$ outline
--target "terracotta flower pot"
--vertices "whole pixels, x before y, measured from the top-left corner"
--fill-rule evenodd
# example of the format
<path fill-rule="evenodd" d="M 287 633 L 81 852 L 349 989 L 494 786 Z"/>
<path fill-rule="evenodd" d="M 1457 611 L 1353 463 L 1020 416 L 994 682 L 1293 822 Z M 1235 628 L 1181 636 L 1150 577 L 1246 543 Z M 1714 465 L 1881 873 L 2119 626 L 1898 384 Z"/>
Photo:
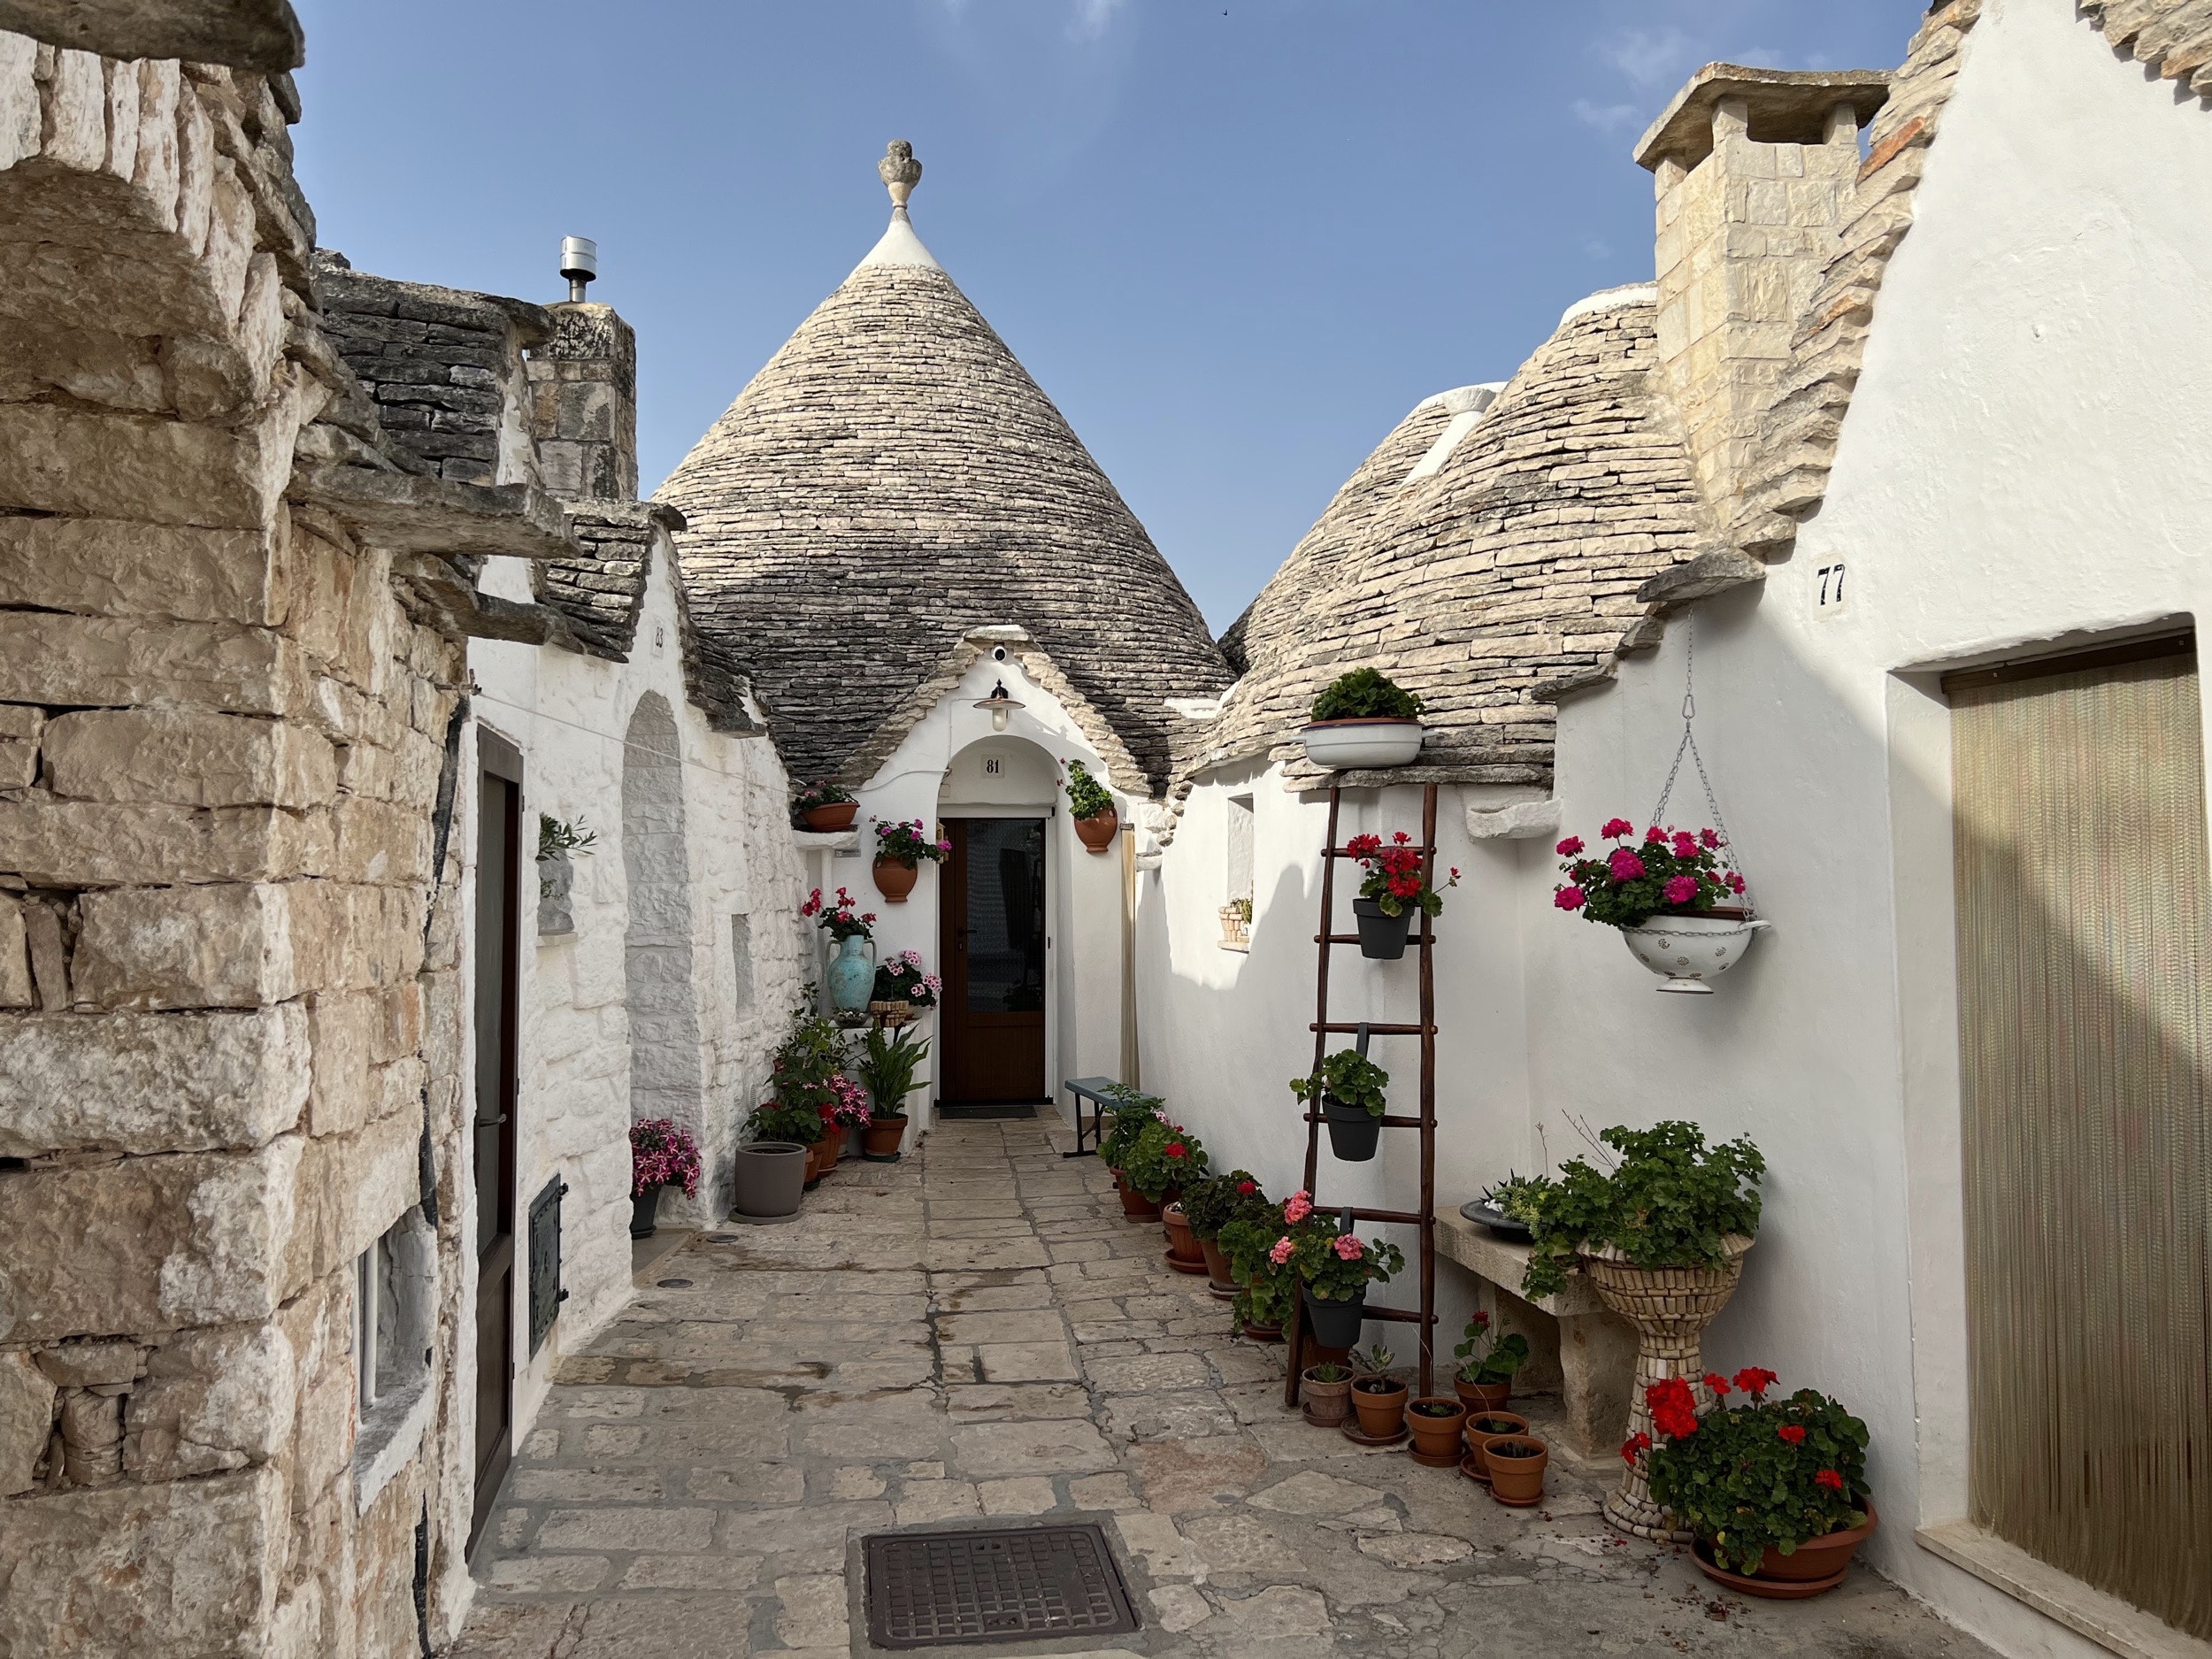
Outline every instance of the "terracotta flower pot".
<path fill-rule="evenodd" d="M 1501 1410 L 1470 1409 L 1464 1421 L 1464 1437 L 1473 1478 L 1486 1483 L 1489 1478 L 1485 1447 L 1488 1440 L 1501 1434 L 1526 1434 L 1530 1426 L 1526 1418 L 1517 1414 Z"/>
<path fill-rule="evenodd" d="M 1454 1377 L 1453 1386 L 1455 1395 L 1466 1408 L 1471 1420 L 1477 1415 L 1502 1410 L 1509 1404 L 1511 1395 L 1511 1380 L 1495 1384 L 1471 1384 Z"/>
<path fill-rule="evenodd" d="M 1267 1343 L 1281 1342 L 1283 1338 L 1280 1325 L 1248 1322 L 1243 1325 L 1243 1333 L 1248 1340 Z"/>
<path fill-rule="evenodd" d="M 1352 1386 L 1350 1397 L 1363 1432 L 1372 1439 L 1383 1439 L 1396 1435 L 1403 1425 L 1409 1396 L 1406 1386 L 1394 1379 L 1361 1379 Z"/>
<path fill-rule="evenodd" d="M 863 1131 L 863 1157 L 871 1161 L 887 1162 L 898 1160 L 909 1120 L 903 1113 L 872 1118 Z"/>
<path fill-rule="evenodd" d="M 1693 1552 L 1700 1568 L 1709 1578 L 1749 1595 L 1770 1599 L 1803 1599 L 1827 1592 L 1841 1581 L 1859 1545 L 1871 1535 L 1879 1520 L 1870 1497 L 1862 1502 L 1868 1518 L 1863 1525 L 1803 1541 L 1788 1555 L 1769 1546 L 1755 1575 L 1743 1575 L 1721 1567 L 1709 1558 L 1709 1544 L 1701 1539 Z"/>
<path fill-rule="evenodd" d="M 810 831 L 820 833 L 835 833 L 849 829 L 855 822 L 858 809 L 857 802 L 848 802 L 806 809 L 803 816 Z"/>
<path fill-rule="evenodd" d="M 1117 1175 L 1120 1200 L 1125 1218 L 1133 1221 L 1156 1220 L 1161 1217 L 1161 1206 L 1128 1185 L 1118 1171 Z"/>
<path fill-rule="evenodd" d="M 1517 1507 L 1532 1507 L 1541 1500 L 1549 1451 L 1546 1442 L 1529 1433 L 1488 1436 L 1483 1448 L 1493 1494 L 1500 1502 Z"/>
<path fill-rule="evenodd" d="M 1076 833 L 1087 850 L 1094 854 L 1105 854 L 1109 849 L 1118 830 L 1118 812 L 1110 806 L 1104 810 L 1087 818 L 1078 818 L 1073 821 Z"/>
<path fill-rule="evenodd" d="M 1350 1412 L 1351 1379 L 1348 1373 L 1333 1382 L 1317 1380 L 1313 1373 L 1319 1366 L 1309 1367 L 1301 1376 L 1301 1394 L 1309 1420 L 1319 1426 L 1340 1425 Z"/>
<path fill-rule="evenodd" d="M 1215 1240 L 1202 1239 L 1198 1241 L 1201 1252 L 1206 1263 L 1211 1288 L 1221 1291 L 1233 1290 L 1236 1286 L 1233 1269 Z"/>
<path fill-rule="evenodd" d="M 1194 1263 L 1203 1260 L 1202 1253 L 1179 1201 L 1164 1204 L 1161 1213 L 1171 1254 L 1179 1261 Z"/>
<path fill-rule="evenodd" d="M 872 878 L 887 903 L 905 902 L 918 879 L 918 866 L 892 859 L 876 859 L 872 866 Z"/>
<path fill-rule="evenodd" d="M 1449 1466 L 1457 1463 L 1461 1455 L 1462 1433 L 1466 1418 L 1465 1408 L 1453 1396 L 1432 1395 L 1409 1402 L 1405 1420 L 1412 1431 L 1415 1455 L 1437 1466 Z"/>

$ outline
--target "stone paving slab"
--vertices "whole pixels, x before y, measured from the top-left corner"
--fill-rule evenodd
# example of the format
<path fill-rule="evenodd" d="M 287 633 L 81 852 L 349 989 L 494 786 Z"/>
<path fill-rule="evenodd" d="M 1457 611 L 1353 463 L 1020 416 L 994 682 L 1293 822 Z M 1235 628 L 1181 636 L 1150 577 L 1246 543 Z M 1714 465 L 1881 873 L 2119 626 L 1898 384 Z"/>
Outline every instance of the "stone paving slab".
<path fill-rule="evenodd" d="M 1059 1125 L 1010 1121 L 948 1124 L 898 1165 L 845 1165 L 828 1176 L 793 1225 L 699 1233 L 651 1263 L 632 1304 L 580 1353 L 565 1357 L 540 1420 L 522 1442 L 477 1555 L 477 1608 L 452 1659 L 849 1659 L 869 1654 L 857 1564 L 859 1539 L 893 1527 L 1094 1518 L 1112 1541 L 1144 1628 L 1104 1647 L 1076 1640 L 924 1650 L 952 1659 L 1281 1659 L 1292 1653 L 1418 1659 L 1630 1654 L 1832 1655 L 1832 1659 L 1985 1659 L 1988 1653 L 1866 1569 L 1812 1604 L 1754 1603 L 1716 1593 L 1679 1552 L 1613 1537 L 1598 1512 L 1603 1479 L 1554 1459 L 1546 1507 L 1508 1511 L 1464 1479 L 1311 1428 L 1280 1405 L 1283 1349 L 1240 1340 L 1203 1281 L 1171 1271 L 1157 1224 L 1125 1222 L 1102 1166 L 1059 1160 Z"/>

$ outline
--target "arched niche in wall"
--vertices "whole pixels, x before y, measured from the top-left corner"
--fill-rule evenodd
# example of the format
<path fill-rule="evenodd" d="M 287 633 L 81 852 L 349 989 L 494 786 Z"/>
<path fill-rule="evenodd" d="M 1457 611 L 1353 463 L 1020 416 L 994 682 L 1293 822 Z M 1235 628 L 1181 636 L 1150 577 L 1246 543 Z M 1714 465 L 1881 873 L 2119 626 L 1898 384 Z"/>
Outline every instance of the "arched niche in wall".
<path fill-rule="evenodd" d="M 1058 800 L 1059 766 L 1056 757 L 1033 741 L 1010 734 L 995 734 L 968 744 L 953 757 L 938 793 L 941 810 L 957 816 L 989 816 L 991 809 L 1049 809 Z"/>
<path fill-rule="evenodd" d="M 679 733 L 670 704 L 657 693 L 641 696 L 625 733 L 622 783 L 622 853 L 628 892 L 624 976 L 630 1034 L 631 1115 L 634 1120 L 670 1118 L 697 1135 L 703 1128 L 700 1026 L 694 992 L 695 944 Z"/>

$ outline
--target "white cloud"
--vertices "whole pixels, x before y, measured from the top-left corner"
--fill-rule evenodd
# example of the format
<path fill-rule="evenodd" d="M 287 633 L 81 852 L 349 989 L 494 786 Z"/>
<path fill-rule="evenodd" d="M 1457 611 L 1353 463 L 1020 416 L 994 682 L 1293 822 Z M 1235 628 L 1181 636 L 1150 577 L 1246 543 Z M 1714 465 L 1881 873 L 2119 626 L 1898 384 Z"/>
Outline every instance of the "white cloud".
<path fill-rule="evenodd" d="M 1632 104 L 1597 104 L 1587 99 L 1577 99 L 1571 107 L 1578 119 L 1599 131 L 1610 134 L 1632 126 L 1638 120 L 1640 107 Z"/>
<path fill-rule="evenodd" d="M 1125 4 L 1125 0 L 1074 0 L 1073 13 L 1067 28 L 1068 38 L 1079 42 L 1095 41 L 1104 35 L 1114 16 Z"/>
<path fill-rule="evenodd" d="M 1701 59 L 1699 45 L 1678 29 L 1671 27 L 1656 30 L 1626 28 L 1599 42 L 1597 51 L 1639 88 L 1655 89 L 1685 79 Z"/>

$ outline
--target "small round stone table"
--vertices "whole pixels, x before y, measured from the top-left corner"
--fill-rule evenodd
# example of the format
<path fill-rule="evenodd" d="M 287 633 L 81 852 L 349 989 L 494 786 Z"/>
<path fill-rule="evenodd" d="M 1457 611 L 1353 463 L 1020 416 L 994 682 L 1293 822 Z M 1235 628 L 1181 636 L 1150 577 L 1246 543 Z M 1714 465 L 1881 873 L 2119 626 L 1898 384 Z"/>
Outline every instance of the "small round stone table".
<path fill-rule="evenodd" d="M 1731 1234 L 1723 1240 L 1724 1264 L 1716 1268 L 1646 1268 L 1634 1265 L 1612 1247 L 1594 1247 L 1582 1253 L 1583 1271 L 1606 1306 L 1634 1325 L 1640 1338 L 1628 1429 L 1629 1439 L 1654 1431 L 1646 1390 L 1668 1378 L 1682 1377 L 1702 1394 L 1701 1333 L 1730 1299 L 1741 1278 L 1742 1260 L 1754 1240 Z M 1642 1459 L 1630 1463 L 1618 1488 L 1604 1502 L 1604 1515 L 1614 1526 L 1629 1534 L 1658 1541 L 1688 1543 L 1693 1535 L 1669 1527 L 1665 1512 L 1652 1499 Z"/>

